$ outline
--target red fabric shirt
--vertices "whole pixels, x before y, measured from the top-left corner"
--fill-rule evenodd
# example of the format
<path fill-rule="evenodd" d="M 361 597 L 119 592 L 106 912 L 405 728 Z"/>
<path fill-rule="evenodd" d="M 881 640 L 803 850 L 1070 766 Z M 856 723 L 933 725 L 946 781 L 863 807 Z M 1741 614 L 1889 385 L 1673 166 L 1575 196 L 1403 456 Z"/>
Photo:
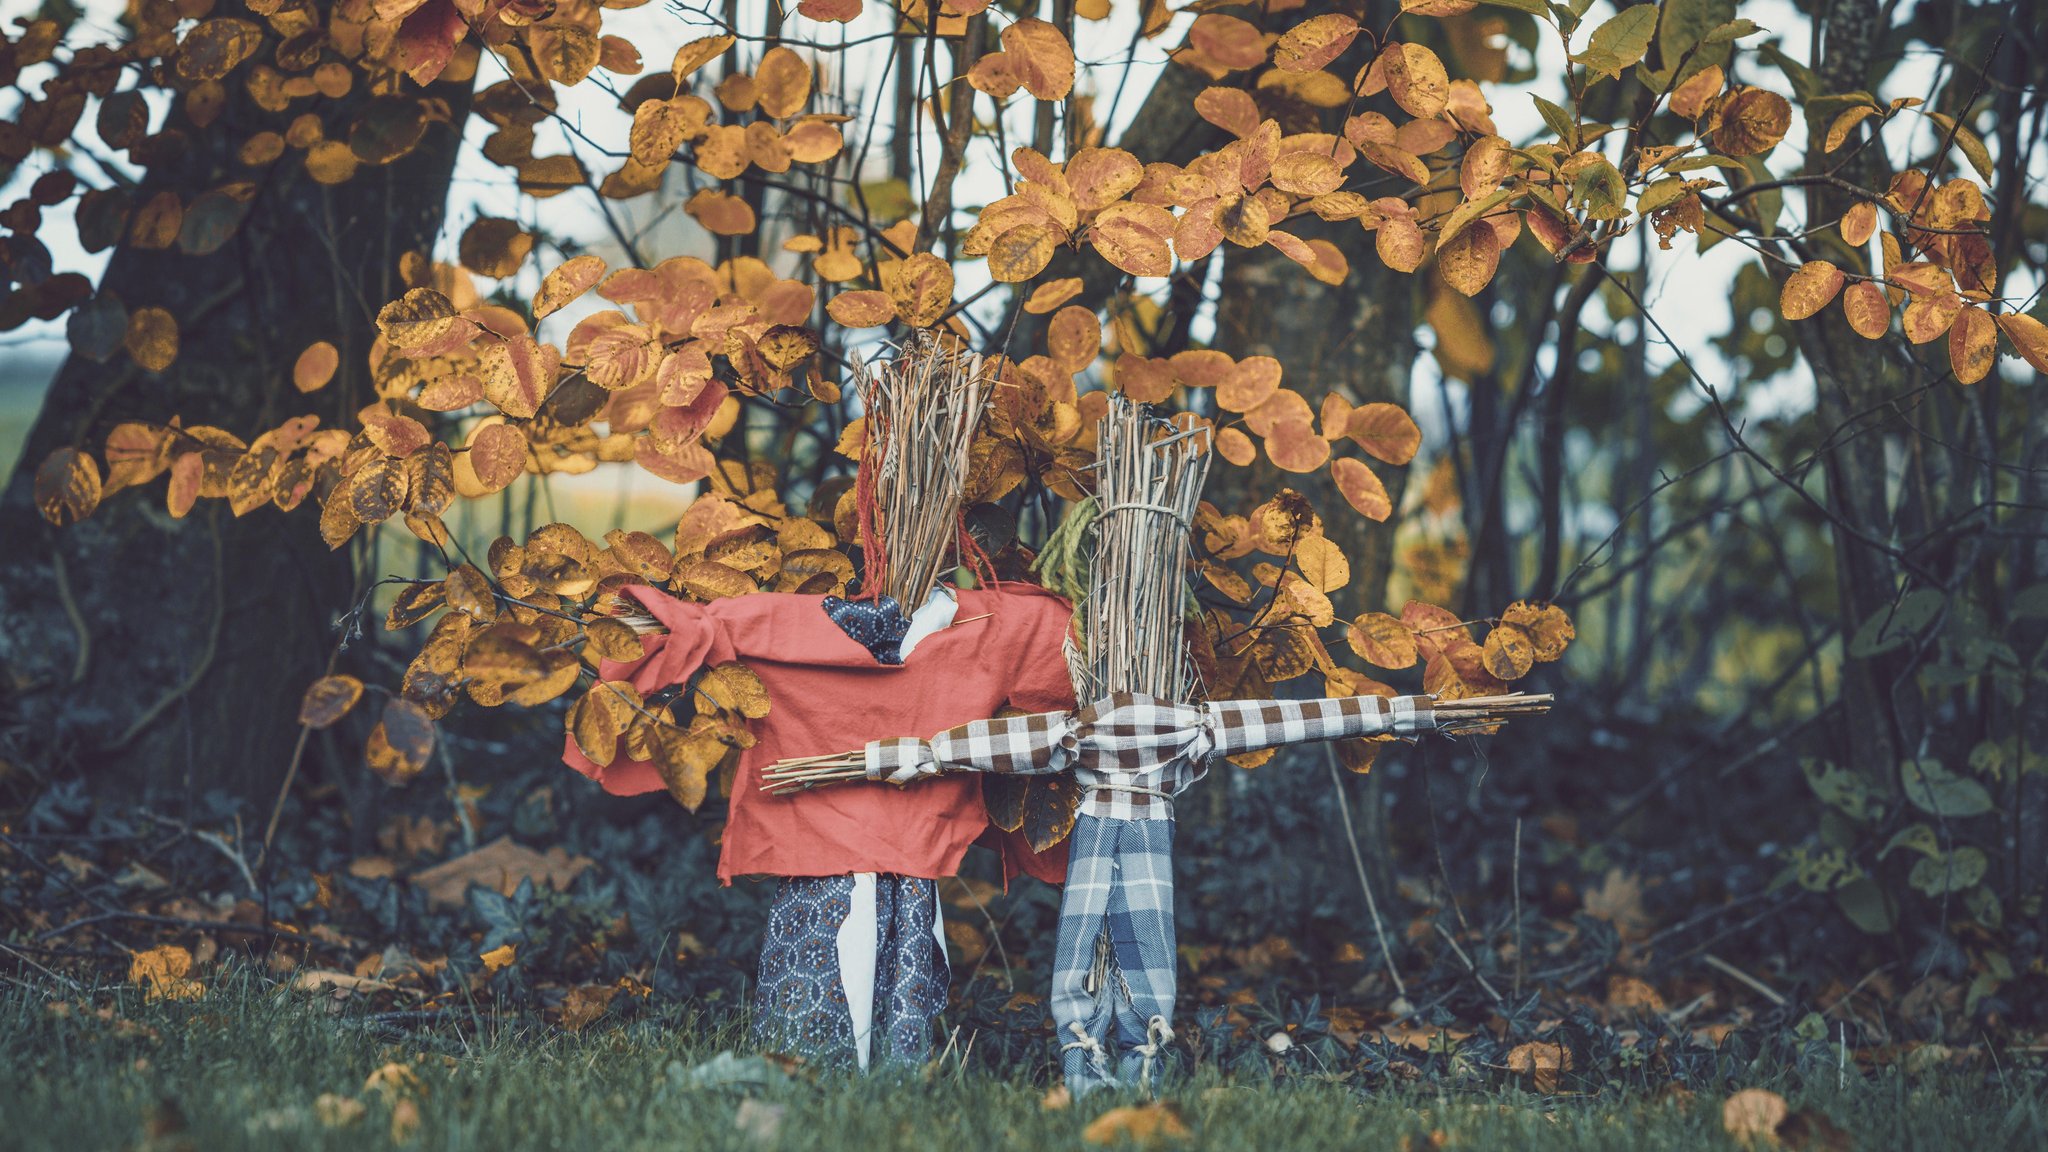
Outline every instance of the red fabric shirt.
<path fill-rule="evenodd" d="M 828 618 L 818 596 L 762 593 L 698 604 L 683 602 L 647 586 L 628 589 L 670 632 L 644 637 L 644 656 L 632 662 L 601 661 L 603 678 L 629 681 L 644 694 L 684 681 L 703 667 L 740 660 L 762 680 L 771 710 L 753 725 L 758 743 L 741 754 L 718 866 L 722 882 L 744 875 L 825 876 L 871 871 L 928 878 L 955 874 L 968 846 L 981 837 L 1004 856 L 1006 877 L 1020 871 L 1055 883 L 1064 879 L 1065 845 L 1040 855 L 989 824 L 978 776 L 948 776 L 907 786 L 854 782 L 781 797 L 760 792 L 761 769 L 782 758 L 855 751 L 873 738 L 923 736 L 994 715 L 1004 706 L 1035 712 L 1074 707 L 1075 700 L 1062 649 L 1072 612 L 1065 600 L 1031 585 L 1009 584 L 995 590 L 960 590 L 955 624 L 921 640 L 904 665 L 883 665 Z M 652 763 L 621 758 L 601 767 L 585 757 L 570 739 L 563 759 L 614 794 L 638 794 L 666 787 Z"/>

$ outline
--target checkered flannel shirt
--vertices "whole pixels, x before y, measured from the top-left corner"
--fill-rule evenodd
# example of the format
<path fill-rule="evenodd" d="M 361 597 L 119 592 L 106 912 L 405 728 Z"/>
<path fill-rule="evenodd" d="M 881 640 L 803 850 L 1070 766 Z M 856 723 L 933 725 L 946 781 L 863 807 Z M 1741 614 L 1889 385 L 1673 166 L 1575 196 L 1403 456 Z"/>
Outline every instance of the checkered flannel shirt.
<path fill-rule="evenodd" d="M 1182 703 L 1119 692 L 1079 710 L 1014 715 L 964 724 L 926 740 L 900 737 L 869 742 L 865 749 L 866 776 L 899 784 L 944 771 L 976 771 L 1028 775 L 1073 770 L 1085 793 L 1081 811 L 1100 818 L 1134 820 L 1172 818 L 1171 800 L 1206 774 L 1209 758 L 1297 743 L 1374 735 L 1414 736 L 1435 729 L 1432 696 L 1363 696 L 1298 700 L 1240 700 Z"/>

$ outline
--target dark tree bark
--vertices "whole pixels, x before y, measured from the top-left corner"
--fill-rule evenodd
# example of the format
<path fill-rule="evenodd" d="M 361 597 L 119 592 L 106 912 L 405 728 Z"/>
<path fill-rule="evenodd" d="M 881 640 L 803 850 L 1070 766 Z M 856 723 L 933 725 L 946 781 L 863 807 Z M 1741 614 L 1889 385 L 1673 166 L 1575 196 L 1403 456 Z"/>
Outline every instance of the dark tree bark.
<path fill-rule="evenodd" d="M 87 521 L 59 531 L 40 519 L 31 497 L 36 468 L 51 451 L 71 445 L 99 455 L 107 430 L 124 420 L 216 425 L 247 440 L 293 415 L 316 413 L 325 427 L 352 425 L 354 413 L 376 398 L 366 367 L 377 308 L 401 293 L 400 255 L 430 248 L 441 225 L 470 85 L 448 83 L 429 89 L 451 109 L 450 123 L 432 123 L 416 151 L 385 167 L 366 166 L 338 187 L 315 183 L 294 150 L 265 173 L 246 219 L 226 246 L 207 256 L 121 247 L 99 285 L 133 309 L 167 308 L 182 330 L 178 359 L 160 374 L 142 370 L 120 355 L 105 365 L 75 355 L 59 370 L 0 503 L 0 620 L 0 693 L 22 724 L 18 760 L 44 775 L 81 770 L 103 787 L 222 787 L 248 794 L 274 790 L 293 749 L 299 695 L 324 669 L 334 644 L 333 624 L 356 584 L 347 552 L 330 552 L 305 509 L 287 517 L 269 505 L 235 519 L 220 500 L 205 500 L 182 520 L 164 511 L 164 481 L 115 494 Z M 247 97 L 239 73 L 227 79 L 228 103 L 217 120 L 202 129 L 175 112 L 169 126 L 187 138 L 184 153 L 151 169 L 141 181 L 137 202 L 167 188 L 185 199 L 249 172 L 234 160 L 240 142 L 262 129 L 282 132 L 303 102 L 280 114 L 263 111 Z M 322 391 L 300 396 L 290 379 L 299 351 L 320 339 L 338 347 L 342 369 Z M 354 96 L 320 102 L 328 136 L 344 140 L 370 86 L 359 77 Z"/>

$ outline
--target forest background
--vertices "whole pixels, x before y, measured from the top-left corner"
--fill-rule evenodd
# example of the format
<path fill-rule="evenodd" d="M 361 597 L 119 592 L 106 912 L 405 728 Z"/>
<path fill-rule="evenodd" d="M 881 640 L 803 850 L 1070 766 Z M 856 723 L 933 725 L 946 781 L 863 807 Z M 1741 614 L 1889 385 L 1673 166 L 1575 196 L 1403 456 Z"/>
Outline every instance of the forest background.
<path fill-rule="evenodd" d="M 761 700 L 743 669 L 718 670 L 689 701 L 613 702 L 590 664 L 633 645 L 601 621 L 622 580 L 657 580 L 690 597 L 846 588 L 859 554 L 845 494 L 861 441 L 849 365 L 924 327 L 1013 358 L 976 467 L 969 528 L 1004 577 L 1021 577 L 1077 497 L 1107 390 L 1126 391 L 1219 428 L 1191 632 L 1213 686 L 1235 693 L 1551 691 L 1559 710 L 1485 738 L 1296 751 L 1220 770 L 1181 806 L 1184 988 L 1211 1051 L 1284 1072 L 1299 1050 L 1385 1075 L 1686 1078 L 1696 1055 L 1747 1036 L 1792 1037 L 1882 1064 L 1909 1050 L 2038 1049 L 2048 857 L 2048 404 L 2041 273 L 2048 256 L 2039 3 L 1790 3 L 1022 3 L 726 5 L 326 0 L 8 4 L 1 468 L 0 796 L 8 956 L 21 974 L 110 971 L 164 997 L 195 995 L 235 955 L 308 989 L 419 1017 L 479 1002 L 576 1028 L 680 998 L 730 1005 L 744 989 L 764 891 L 715 884 L 722 778 Z M 948 889 L 959 1020 L 991 1063 L 1035 1057 L 1054 895 L 996 888 L 986 865 Z M 671 793 L 611 798 L 558 764 L 565 727 L 584 748 L 655 756 Z M 1016 818 L 1050 837 L 1060 817 L 1023 795 Z"/>

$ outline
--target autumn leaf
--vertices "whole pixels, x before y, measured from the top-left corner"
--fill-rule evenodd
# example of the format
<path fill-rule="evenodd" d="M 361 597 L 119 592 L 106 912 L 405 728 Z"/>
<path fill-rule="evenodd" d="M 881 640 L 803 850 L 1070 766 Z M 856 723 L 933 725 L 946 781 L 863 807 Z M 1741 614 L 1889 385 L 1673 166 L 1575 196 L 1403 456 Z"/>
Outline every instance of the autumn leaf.
<path fill-rule="evenodd" d="M 1509 1051 L 1505 1067 L 1512 1073 L 1528 1078 L 1536 1091 L 1547 1094 L 1557 1091 L 1560 1076 L 1573 1068 L 1571 1051 L 1560 1042 L 1533 1041 L 1521 1044 Z"/>
<path fill-rule="evenodd" d="M 1382 483 L 1367 465 L 1350 458 L 1339 458 L 1331 463 L 1332 477 L 1345 499 L 1355 511 L 1375 521 L 1385 521 L 1392 514 L 1392 503 Z"/>
<path fill-rule="evenodd" d="M 1729 98 L 1718 114 L 1713 136 L 1715 149 L 1729 156 L 1740 157 L 1766 153 L 1782 140 L 1789 128 L 1791 111 L 1787 100 L 1776 93 L 1758 87 L 1745 87 L 1739 89 Z"/>
<path fill-rule="evenodd" d="M 1296 25 L 1281 36 L 1273 51 L 1273 66 L 1288 72 L 1306 72 L 1321 69 L 1333 61 L 1351 45 L 1359 31 L 1357 20 L 1350 16 L 1341 14 L 1327 14 L 1313 17 Z"/>
<path fill-rule="evenodd" d="M 1723 1104 L 1722 1119 L 1724 1130 L 1738 1141 L 1748 1145 L 1774 1146 L 1778 1143 L 1777 1131 L 1787 1118 L 1789 1110 L 1783 1097 L 1766 1089 L 1744 1089 L 1731 1095 Z"/>
<path fill-rule="evenodd" d="M 205 989 L 203 983 L 189 977 L 193 964 L 193 957 L 186 948 L 175 945 L 162 945 L 131 954 L 128 982 L 144 987 L 146 1001 L 194 999 L 204 995 Z"/>
<path fill-rule="evenodd" d="M 1418 118 L 1432 118 L 1444 110 L 1449 94 L 1449 78 L 1444 65 L 1434 52 L 1422 45 L 1389 43 L 1380 57 L 1383 63 L 1388 93 L 1403 110 Z"/>
<path fill-rule="evenodd" d="M 1785 319 L 1797 321 L 1813 316 L 1826 307 L 1842 289 L 1845 281 L 1844 273 L 1834 264 L 1825 260 L 1813 260 L 1805 263 L 1788 277 L 1781 292 L 1780 310 Z"/>
<path fill-rule="evenodd" d="M 1026 90 L 1040 101 L 1064 100 L 1072 89 L 1075 76 L 1075 59 L 1072 47 L 1057 27 L 1043 20 L 1027 17 L 1012 22 L 1003 29 L 1000 38 L 1002 48 Z"/>
<path fill-rule="evenodd" d="M 1418 658 L 1418 650 L 1412 631 L 1400 619 L 1381 612 L 1369 612 L 1356 617 L 1347 628 L 1347 641 L 1353 652 L 1372 665 L 1392 671 L 1413 666 Z"/>
<path fill-rule="evenodd" d="M 1143 1149 L 1190 1139 L 1194 1135 L 1172 1105 L 1161 1101 L 1148 1104 L 1119 1106 L 1104 1112 L 1083 1129 L 1082 1136 L 1085 1143 L 1096 1145 L 1109 1145 L 1129 1142 Z"/>
<path fill-rule="evenodd" d="M 99 503 L 102 495 L 102 482 L 97 462 L 89 455 L 72 448 L 60 448 L 53 451 L 37 469 L 34 484 L 35 506 L 49 522 L 61 528 L 88 517 Z"/>
<path fill-rule="evenodd" d="M 364 691 L 364 684 L 355 677 L 343 674 L 323 676 L 309 686 L 303 696 L 299 714 L 299 723 L 312 728 L 327 728 L 340 720 L 357 703 Z"/>
<path fill-rule="evenodd" d="M 301 352 L 294 365 L 293 384 L 300 393 L 310 393 L 324 387 L 333 377 L 339 365 L 339 356 L 336 347 L 327 341 L 318 341 L 309 345 Z"/>
<path fill-rule="evenodd" d="M 951 266 L 944 260 L 928 251 L 912 255 L 898 264 L 892 274 L 884 274 L 884 284 L 899 319 L 910 327 L 928 327 L 938 323 L 952 303 L 954 279 Z"/>

